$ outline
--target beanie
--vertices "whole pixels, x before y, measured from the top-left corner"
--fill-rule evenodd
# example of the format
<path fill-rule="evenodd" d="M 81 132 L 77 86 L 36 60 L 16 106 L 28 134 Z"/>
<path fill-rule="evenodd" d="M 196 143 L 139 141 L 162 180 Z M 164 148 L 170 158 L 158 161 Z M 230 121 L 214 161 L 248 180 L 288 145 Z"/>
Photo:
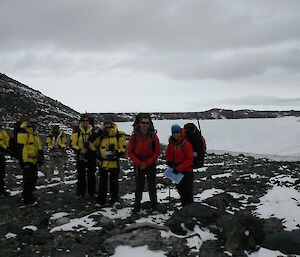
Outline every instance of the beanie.
<path fill-rule="evenodd" d="M 181 129 L 180 125 L 176 124 L 174 124 L 173 126 L 172 124 L 171 130 L 172 134 L 175 133 L 177 133 L 181 131 Z"/>

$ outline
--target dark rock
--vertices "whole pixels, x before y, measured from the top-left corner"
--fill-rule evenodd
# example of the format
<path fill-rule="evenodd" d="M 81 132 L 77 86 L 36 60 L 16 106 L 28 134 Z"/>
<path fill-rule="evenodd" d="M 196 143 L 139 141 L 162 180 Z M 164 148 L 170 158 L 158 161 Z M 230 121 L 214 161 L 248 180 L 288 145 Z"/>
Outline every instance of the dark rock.
<path fill-rule="evenodd" d="M 186 228 L 190 229 L 188 230 L 193 230 L 195 225 L 199 222 L 203 225 L 205 226 L 213 223 L 217 220 L 218 216 L 218 214 L 216 210 L 200 203 L 193 203 L 191 204 L 186 206 L 179 210 L 176 210 L 170 218 L 166 223 L 166 227 L 167 225 L 173 233 L 180 235 L 185 235 L 186 231 L 183 229 L 181 224 L 184 224 Z"/>
<path fill-rule="evenodd" d="M 267 234 L 273 234 L 282 231 L 283 229 L 282 221 L 276 218 L 271 218 L 263 220 L 264 224 L 263 229 L 266 235 Z"/>
<path fill-rule="evenodd" d="M 137 229 L 127 233 L 119 234 L 109 238 L 103 242 L 103 247 L 108 254 L 111 255 L 113 254 L 116 247 L 120 245 L 128 245 L 132 247 L 135 247 L 147 245 L 151 250 L 157 250 L 166 248 L 171 246 L 171 242 L 175 243 L 174 242 L 174 240 L 175 240 L 177 244 L 179 239 L 175 238 L 172 241 L 168 239 L 161 238 L 160 235 L 160 231 L 159 231 L 155 229 Z"/>
<path fill-rule="evenodd" d="M 224 253 L 224 248 L 221 248 L 221 243 L 215 240 L 209 240 L 204 242 L 203 243 L 200 249 L 199 256 L 200 257 L 227 257 L 230 256 Z"/>
<path fill-rule="evenodd" d="M 211 197 L 205 200 L 206 203 L 212 206 L 217 207 L 219 211 L 225 211 L 228 206 L 232 203 L 237 202 L 232 196 L 226 193 L 222 193 Z"/>
<path fill-rule="evenodd" d="M 278 250 L 283 253 L 286 254 L 300 254 L 300 235 L 297 233 L 293 231 L 283 231 L 274 234 L 268 235 L 262 244 L 262 246 L 268 249 L 274 250 Z"/>
<path fill-rule="evenodd" d="M 255 249 L 256 245 L 261 243 L 263 241 L 265 234 L 263 230 L 263 222 L 259 219 L 255 217 L 250 213 L 246 212 L 238 212 L 226 223 L 223 224 L 223 230 L 221 235 L 225 242 L 225 248 L 233 252 L 244 250 L 248 250 Z"/>
<path fill-rule="evenodd" d="M 247 203 L 260 203 L 260 201 L 258 197 L 254 196 L 253 197 L 249 197 L 247 201 Z"/>

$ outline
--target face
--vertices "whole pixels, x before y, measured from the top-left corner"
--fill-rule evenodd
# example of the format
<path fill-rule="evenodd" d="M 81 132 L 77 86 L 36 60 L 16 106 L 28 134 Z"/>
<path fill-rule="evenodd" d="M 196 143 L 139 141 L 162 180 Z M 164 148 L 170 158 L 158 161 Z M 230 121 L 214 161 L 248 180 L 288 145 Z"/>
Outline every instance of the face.
<path fill-rule="evenodd" d="M 150 120 L 147 118 L 142 118 L 139 124 L 140 126 L 141 131 L 143 134 L 147 133 L 150 125 Z"/>
<path fill-rule="evenodd" d="M 172 133 L 173 138 L 176 140 L 178 140 L 179 139 L 181 135 L 181 130 L 180 132 L 174 133 Z"/>
<path fill-rule="evenodd" d="M 52 130 L 55 132 L 58 132 L 59 131 L 59 127 L 58 126 L 54 126 Z"/>
<path fill-rule="evenodd" d="M 35 118 L 30 118 L 28 124 L 29 127 L 36 128 L 37 126 L 37 119 Z"/>
<path fill-rule="evenodd" d="M 85 118 L 82 118 L 81 122 L 84 127 L 88 126 L 89 125 L 89 121 L 88 117 L 83 117 Z"/>
<path fill-rule="evenodd" d="M 113 127 L 114 126 L 110 123 L 105 123 L 104 126 L 104 131 L 108 133 L 109 133 L 109 132 Z"/>

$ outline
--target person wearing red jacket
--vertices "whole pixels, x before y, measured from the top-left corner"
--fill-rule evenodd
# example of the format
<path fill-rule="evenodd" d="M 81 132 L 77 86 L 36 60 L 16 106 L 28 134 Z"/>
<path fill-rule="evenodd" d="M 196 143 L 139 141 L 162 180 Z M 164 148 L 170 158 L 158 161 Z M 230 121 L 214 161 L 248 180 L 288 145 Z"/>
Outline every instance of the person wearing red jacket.
<path fill-rule="evenodd" d="M 140 211 L 143 191 L 146 178 L 148 183 L 149 193 L 152 211 L 155 211 L 157 208 L 157 201 L 156 178 L 156 161 L 159 156 L 160 152 L 160 145 L 159 140 L 155 132 L 151 118 L 149 114 L 138 114 L 138 115 L 134 124 L 134 131 L 130 138 L 128 146 L 128 154 L 133 163 L 135 167 L 135 180 L 136 184 L 135 195 L 135 201 L 134 206 L 133 213 L 136 213 Z"/>
<path fill-rule="evenodd" d="M 184 175 L 180 183 L 176 185 L 181 201 L 181 205 L 184 206 L 189 204 L 193 202 L 193 170 L 192 166 L 193 162 L 193 149 L 191 143 L 187 140 L 186 135 L 185 129 L 182 129 L 179 125 L 175 124 L 171 128 L 172 135 L 169 140 L 169 143 L 167 147 L 166 155 L 166 159 L 168 166 L 174 169 L 173 172 L 176 173 L 180 173 Z"/>

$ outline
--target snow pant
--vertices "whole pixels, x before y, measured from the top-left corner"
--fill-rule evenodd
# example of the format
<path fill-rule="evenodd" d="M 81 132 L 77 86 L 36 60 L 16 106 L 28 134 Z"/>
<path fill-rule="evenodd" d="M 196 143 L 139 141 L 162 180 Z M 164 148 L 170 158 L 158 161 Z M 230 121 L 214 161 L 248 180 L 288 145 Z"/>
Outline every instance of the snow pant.
<path fill-rule="evenodd" d="M 140 208 L 141 204 L 142 196 L 146 179 L 147 179 L 148 185 L 149 195 L 151 204 L 151 208 L 156 208 L 157 206 L 157 200 L 156 179 L 156 166 L 155 164 L 150 166 L 143 170 L 138 169 L 140 168 L 135 167 L 135 181 L 136 185 L 135 194 L 135 200 L 134 207 L 138 209 Z"/>
<path fill-rule="evenodd" d="M 63 182 L 65 179 L 65 172 L 66 158 L 61 156 L 51 156 L 49 162 L 48 170 L 47 171 L 46 178 L 50 181 L 51 181 L 54 173 L 55 168 L 57 168 L 59 172 L 60 181 Z"/>
<path fill-rule="evenodd" d="M 3 194 L 4 194 L 5 190 L 4 185 L 5 173 L 5 169 L 6 163 L 5 156 L 0 154 L 0 195 Z"/>
<path fill-rule="evenodd" d="M 120 168 L 112 168 L 108 169 L 100 167 L 99 174 L 99 184 L 98 197 L 98 201 L 101 205 L 106 203 L 107 193 L 108 179 L 109 177 L 110 193 L 110 201 L 112 204 L 118 201 L 119 201 L 119 190 L 118 179 L 120 171 Z"/>
<path fill-rule="evenodd" d="M 178 192 L 179 193 L 182 207 L 189 204 L 193 202 L 193 172 L 182 172 L 182 173 L 184 176 L 180 182 L 180 183 L 176 185 Z"/>
<path fill-rule="evenodd" d="M 77 196 L 84 196 L 86 193 L 86 188 L 87 188 L 89 196 L 93 197 L 95 194 L 95 189 L 96 181 L 95 177 L 96 167 L 96 160 L 94 159 L 90 159 L 87 161 L 77 160 Z M 87 177 L 87 187 L 86 184 L 86 175 Z"/>
<path fill-rule="evenodd" d="M 38 175 L 37 168 L 37 164 L 32 163 L 28 162 L 21 162 L 21 167 L 23 171 L 23 198 L 25 205 L 34 201 L 33 195 L 33 191 L 34 191 L 36 186 Z"/>

